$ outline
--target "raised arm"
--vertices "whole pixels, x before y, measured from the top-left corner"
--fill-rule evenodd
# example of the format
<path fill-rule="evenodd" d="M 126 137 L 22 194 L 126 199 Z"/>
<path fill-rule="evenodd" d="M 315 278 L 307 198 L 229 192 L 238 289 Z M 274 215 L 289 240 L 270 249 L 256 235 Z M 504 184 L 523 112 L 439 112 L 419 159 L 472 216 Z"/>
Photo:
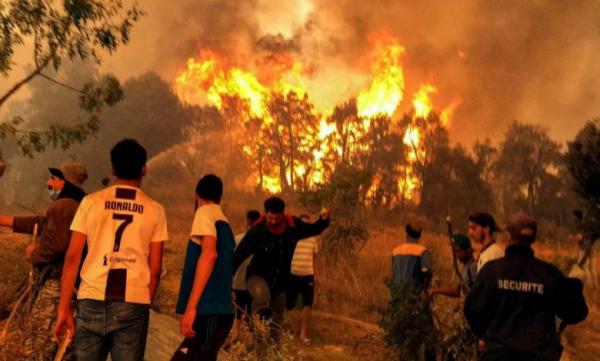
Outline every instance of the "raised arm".
<path fill-rule="evenodd" d="M 296 237 L 299 241 L 299 239 L 304 239 L 320 235 L 330 224 L 329 216 L 325 218 L 320 218 L 316 222 L 312 223 L 306 223 L 301 220 L 297 218 L 294 219 L 295 225 Z"/>

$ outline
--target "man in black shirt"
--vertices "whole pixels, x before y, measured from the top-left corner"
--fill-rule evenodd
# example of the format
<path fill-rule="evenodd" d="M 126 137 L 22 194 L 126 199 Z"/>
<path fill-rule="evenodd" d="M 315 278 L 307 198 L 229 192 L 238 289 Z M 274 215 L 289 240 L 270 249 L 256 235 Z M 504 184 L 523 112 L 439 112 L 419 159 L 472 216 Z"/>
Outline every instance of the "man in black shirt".
<path fill-rule="evenodd" d="M 329 215 L 326 211 L 317 222 L 311 224 L 305 223 L 297 217 L 285 215 L 285 202 L 281 199 L 273 196 L 265 201 L 265 215 L 247 232 L 234 252 L 234 273 L 245 259 L 252 255 L 254 256 L 247 269 L 247 287 L 252 299 L 252 309 L 266 319 L 272 318 L 271 334 L 277 341 L 279 334 L 277 330 L 283 320 L 285 304 L 285 293 L 290 275 L 291 263 L 296 245 L 299 240 L 319 235 L 329 226 Z"/>
<path fill-rule="evenodd" d="M 531 216 L 520 213 L 514 216 L 508 228 L 510 235 L 505 257 L 488 263 L 482 268 L 472 289 L 466 299 L 464 313 L 475 335 L 485 343 L 479 360 L 488 361 L 559 361 L 562 349 L 556 323 L 556 316 L 568 325 L 580 322 L 586 318 L 588 311 L 583 294 L 583 285 L 579 280 L 567 278 L 554 266 L 535 258 L 531 245 L 537 236 L 537 223 Z"/>

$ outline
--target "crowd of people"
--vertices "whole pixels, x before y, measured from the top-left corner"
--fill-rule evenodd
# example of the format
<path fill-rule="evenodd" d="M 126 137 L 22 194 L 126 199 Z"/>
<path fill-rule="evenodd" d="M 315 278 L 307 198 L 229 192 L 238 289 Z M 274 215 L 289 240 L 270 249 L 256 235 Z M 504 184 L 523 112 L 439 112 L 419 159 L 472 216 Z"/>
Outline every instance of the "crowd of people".
<path fill-rule="evenodd" d="M 107 359 L 109 354 L 114 361 L 143 361 L 149 324 L 149 310 L 160 282 L 164 245 L 169 239 L 165 209 L 140 188 L 146 169 L 147 154 L 144 148 L 133 139 L 124 139 L 111 149 L 110 156 L 115 183 L 87 196 L 82 188 L 87 176 L 86 166 L 73 160 L 48 169 L 51 175 L 46 184 L 52 201 L 44 217 L 17 217 L 0 214 L 0 224 L 21 233 L 40 232 L 38 244 L 27 247 L 25 256 L 37 270 L 40 287 L 31 315 L 32 334 L 28 340 L 28 360 L 52 360 L 58 346 L 53 340 L 73 339 L 66 359 L 91 361 Z M 183 339 L 171 360 L 214 360 L 228 337 L 244 339 L 250 315 L 254 314 L 268 322 L 272 341 L 278 342 L 285 310 L 294 308 L 301 297 L 302 310 L 299 338 L 306 345 L 312 344 L 308 333 L 318 276 L 315 258 L 319 248 L 315 238 L 329 226 L 329 211 L 324 209 L 314 223 L 307 215 L 296 217 L 287 214 L 285 202 L 276 196 L 264 201 L 264 213 L 254 210 L 248 211 L 246 233 L 235 235 L 220 205 L 224 190 L 222 181 L 213 174 L 200 178 L 195 190 L 196 209 L 186 249 L 176 310 L 180 316 L 180 329 Z M 566 324 L 581 322 L 588 315 L 580 281 L 565 277 L 556 267 L 535 258 L 531 246 L 537 235 L 537 222 L 526 214 L 516 214 L 507 229 L 510 237 L 505 251 L 496 241 L 495 235 L 502 230 L 489 213 L 473 213 L 468 219 L 468 235 L 451 235 L 455 256 L 461 267 L 457 285 L 439 288 L 430 286 L 434 271 L 431 252 L 420 242 L 422 229 L 414 224 L 405 225 L 406 239 L 392 251 L 391 283 L 396 288 L 407 288 L 428 300 L 437 295 L 464 298 L 464 314 L 477 341 L 480 360 L 559 360 L 562 349 L 556 323 L 556 316 Z M 428 344 L 424 347 L 426 360 L 436 360 L 436 345 Z M 472 241 L 481 249 L 475 258 Z"/>
<path fill-rule="evenodd" d="M 506 228 L 509 236 L 505 251 L 497 242 L 495 236 L 501 229 L 490 213 L 478 212 L 468 216 L 468 235 L 458 234 L 452 235 L 452 241 L 454 256 L 461 266 L 457 286 L 435 288 L 431 287 L 433 272 L 430 252 L 420 243 L 421 229 L 411 224 L 406 225 L 406 240 L 393 250 L 391 279 L 393 288 L 423 295 L 423 301 L 428 305 L 433 296 L 461 297 L 464 301 L 464 315 L 472 333 L 473 341 L 476 345 L 478 359 L 484 361 L 560 361 L 563 349 L 561 345 L 559 319 L 562 326 L 582 322 L 587 316 L 588 310 L 583 293 L 583 283 L 578 279 L 565 277 L 557 267 L 534 257 L 532 246 L 537 237 L 538 225 L 534 218 L 522 212 L 515 214 Z M 436 345 L 428 340 L 424 346 L 426 361 L 436 361 Z M 480 251 L 476 260 L 471 242 L 477 243 Z M 431 310 L 426 310 L 432 322 Z"/>
<path fill-rule="evenodd" d="M 149 308 L 156 294 L 161 275 L 164 243 L 169 241 L 165 208 L 140 189 L 146 170 L 147 155 L 144 148 L 133 139 L 124 139 L 111 149 L 110 156 L 115 183 L 87 196 L 81 188 L 87 177 L 86 166 L 76 161 L 68 161 L 49 169 L 51 175 L 46 185 L 52 201 L 44 217 L 17 217 L 0 214 L 0 224 L 20 233 L 32 233 L 40 230 L 39 242 L 26 248 L 26 257 L 39 272 L 39 282 L 42 286 L 36 298 L 31 320 L 32 330 L 26 357 L 30 360 L 53 360 L 58 347 L 54 340 L 73 339 L 66 359 L 93 361 L 107 359 L 109 354 L 114 361 L 143 360 L 149 323 Z M 224 183 L 216 176 L 211 174 L 200 178 L 195 190 L 196 209 L 185 254 L 176 311 L 181 315 L 180 330 L 184 339 L 173 355 L 172 360 L 214 360 L 233 327 L 237 334 L 251 313 L 256 313 L 271 326 L 270 336 L 277 343 L 286 307 L 293 308 L 300 294 L 304 305 L 300 336 L 303 343 L 310 344 L 307 332 L 314 292 L 314 254 L 318 250 L 314 239 L 329 226 L 329 211 L 325 210 L 314 223 L 308 222 L 309 216 L 296 217 L 285 214 L 285 202 L 276 196 L 266 199 L 263 213 L 249 210 L 247 232 L 236 237 L 220 206 Z"/>

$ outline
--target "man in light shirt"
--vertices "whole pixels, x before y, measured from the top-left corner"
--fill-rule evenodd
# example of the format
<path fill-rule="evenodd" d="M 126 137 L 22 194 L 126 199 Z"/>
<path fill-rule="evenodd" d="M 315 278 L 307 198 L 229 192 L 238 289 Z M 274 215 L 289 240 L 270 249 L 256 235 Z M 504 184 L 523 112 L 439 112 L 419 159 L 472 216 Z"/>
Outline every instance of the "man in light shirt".
<path fill-rule="evenodd" d="M 223 193 L 223 184 L 220 178 L 213 174 L 202 176 L 197 185 L 195 198 L 198 206 L 192 225 L 184 262 L 176 312 L 182 316 L 180 323 L 180 331 L 185 337 L 170 361 L 216 361 L 220 349 L 230 332 L 234 319 L 234 311 L 231 296 L 233 272 L 233 252 L 235 245 L 234 236 L 228 221 L 220 206 Z"/>
<path fill-rule="evenodd" d="M 105 361 L 110 353 L 112 361 L 143 361 L 149 322 L 149 307 L 156 293 L 161 274 L 163 245 L 168 238 L 166 215 L 162 206 L 143 192 L 140 187 L 146 169 L 147 151 L 133 139 L 124 139 L 111 150 L 111 162 L 116 181 L 114 185 L 84 197 L 71 225 L 72 234 L 63 269 L 58 316 L 54 332 L 58 338 L 62 338 L 66 331 L 74 332 L 73 353 L 76 360 L 95 361 Z M 77 318 L 74 324 L 71 300 L 83 251 L 87 244 L 87 252 L 80 271 L 81 282 L 77 295 Z"/>
<path fill-rule="evenodd" d="M 291 310 L 295 307 L 299 294 L 302 298 L 302 311 L 300 333 L 300 340 L 307 346 L 311 346 L 311 341 L 308 337 L 308 332 L 314 300 L 315 285 L 318 280 L 317 269 L 315 259 L 318 252 L 317 236 L 300 240 L 297 244 L 293 256 L 291 266 L 291 274 L 286 295 L 286 309 Z M 301 215 L 299 218 L 304 222 L 308 223 L 311 218 L 307 215 Z"/>
<path fill-rule="evenodd" d="M 494 234 L 500 230 L 494 218 L 491 214 L 484 212 L 477 212 L 472 214 L 468 218 L 468 234 L 470 239 L 481 247 L 477 264 L 477 272 L 479 272 L 484 265 L 490 261 L 504 257 L 504 250 L 496 242 Z"/>

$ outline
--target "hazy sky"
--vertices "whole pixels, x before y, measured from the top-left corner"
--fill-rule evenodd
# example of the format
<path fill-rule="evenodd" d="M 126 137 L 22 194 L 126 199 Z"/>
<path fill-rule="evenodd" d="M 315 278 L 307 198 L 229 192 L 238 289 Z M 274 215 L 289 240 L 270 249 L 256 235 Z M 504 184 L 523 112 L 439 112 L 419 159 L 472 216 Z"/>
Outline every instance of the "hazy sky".
<path fill-rule="evenodd" d="M 407 49 L 403 60 L 407 89 L 406 100 L 420 82 L 433 81 L 440 90 L 433 102 L 441 106 L 457 95 L 464 100 L 453 118 L 451 133 L 453 139 L 470 144 L 474 137 L 497 136 L 504 130 L 507 123 L 515 119 L 550 126 L 552 136 L 562 141 L 572 138 L 585 121 L 600 115 L 600 10 L 600 1 L 512 1 L 494 2 L 478 0 L 403 2 L 389 0 L 353 1 L 348 0 L 214 1 L 182 0 L 144 0 L 139 3 L 149 13 L 134 29 L 130 45 L 105 59 L 104 70 L 114 72 L 122 79 L 153 70 L 170 83 L 188 58 L 197 54 L 199 49 L 210 48 L 224 55 L 234 64 L 253 64 L 276 47 L 289 49 L 310 71 L 309 87 L 316 102 L 327 107 L 356 94 L 365 87 L 368 73 L 368 33 L 383 31 L 395 35 Z M 1 80 L 0 91 L 6 88 L 23 67 L 29 51 L 21 50 L 13 78 Z"/>

